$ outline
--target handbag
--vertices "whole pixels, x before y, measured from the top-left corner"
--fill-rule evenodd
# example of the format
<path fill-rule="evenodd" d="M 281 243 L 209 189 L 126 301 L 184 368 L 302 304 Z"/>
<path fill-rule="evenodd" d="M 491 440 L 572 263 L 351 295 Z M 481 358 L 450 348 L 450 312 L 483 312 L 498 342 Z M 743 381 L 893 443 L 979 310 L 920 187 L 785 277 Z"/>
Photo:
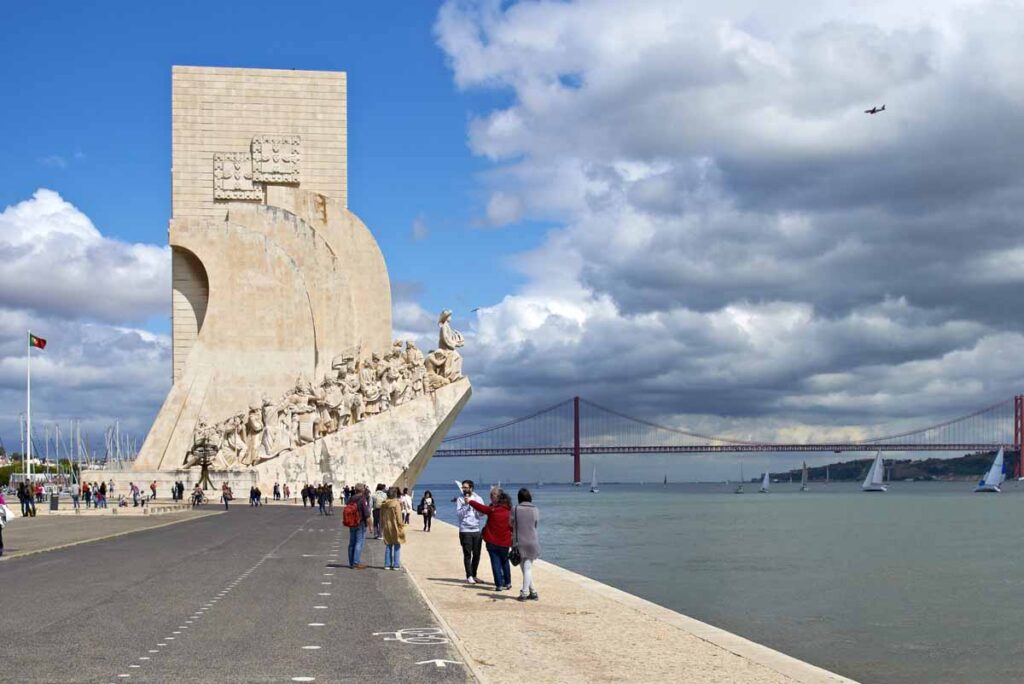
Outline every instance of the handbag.
<path fill-rule="evenodd" d="M 518 546 L 518 524 L 517 513 L 518 505 L 513 513 L 516 519 L 514 543 L 509 553 L 509 561 L 511 565 L 518 566 L 522 560 L 521 552 Z"/>

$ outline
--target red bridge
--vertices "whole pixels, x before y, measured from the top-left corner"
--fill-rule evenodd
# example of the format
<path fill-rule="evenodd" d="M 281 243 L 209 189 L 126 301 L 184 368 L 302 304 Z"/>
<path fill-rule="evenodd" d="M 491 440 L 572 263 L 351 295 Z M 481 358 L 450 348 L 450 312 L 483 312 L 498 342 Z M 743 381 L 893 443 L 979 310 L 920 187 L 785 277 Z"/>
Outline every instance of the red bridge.
<path fill-rule="evenodd" d="M 434 457 L 465 457 L 563 455 L 573 456 L 573 481 L 580 482 L 580 458 L 582 454 L 721 453 L 794 452 L 870 452 L 879 451 L 922 452 L 950 451 L 961 452 L 993 451 L 1002 448 L 1019 456 L 1010 460 L 1014 477 L 1021 477 L 1020 450 L 1024 435 L 1024 395 L 1018 395 L 968 414 L 918 429 L 851 442 L 779 443 L 749 441 L 728 437 L 707 435 L 685 429 L 666 426 L 624 414 L 578 397 L 566 400 L 526 416 L 486 428 L 446 438 Z"/>

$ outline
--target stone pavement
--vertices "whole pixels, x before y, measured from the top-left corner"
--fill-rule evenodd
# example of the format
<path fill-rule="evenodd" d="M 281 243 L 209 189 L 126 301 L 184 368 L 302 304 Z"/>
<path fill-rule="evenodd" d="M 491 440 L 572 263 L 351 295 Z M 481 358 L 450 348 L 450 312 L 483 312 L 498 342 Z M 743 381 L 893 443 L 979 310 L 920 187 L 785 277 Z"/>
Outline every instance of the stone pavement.
<path fill-rule="evenodd" d="M 22 518 L 16 501 L 14 506 L 8 506 L 16 516 L 4 529 L 5 552 L 0 562 L 5 562 L 16 557 L 72 545 L 174 524 L 200 517 L 217 514 L 215 510 L 195 511 L 185 511 L 155 516 L 120 516 L 106 515 L 54 516 L 45 514 L 39 505 L 37 517 Z"/>
<path fill-rule="evenodd" d="M 37 682 L 354 682 L 358 681 L 469 682 L 473 677 L 406 573 L 382 570 L 383 545 L 368 540 L 363 560 L 376 567 L 352 571 L 345 566 L 348 532 L 340 525 L 340 514 L 325 518 L 296 507 L 237 507 L 230 512 L 0 563 L 0 681 Z"/>
<path fill-rule="evenodd" d="M 457 644 L 481 682 L 654 682 L 782 684 L 795 682 L 838 683 L 852 681 L 548 563 L 539 560 L 533 572 L 540 601 L 517 602 L 522 572 L 513 567 L 513 591 L 495 593 L 492 585 L 466 585 L 457 528 L 435 519 L 431 533 L 424 533 L 414 519 L 401 554 L 404 566 L 457 637 Z M 478 572 L 484 582 L 493 578 L 485 550 Z"/>

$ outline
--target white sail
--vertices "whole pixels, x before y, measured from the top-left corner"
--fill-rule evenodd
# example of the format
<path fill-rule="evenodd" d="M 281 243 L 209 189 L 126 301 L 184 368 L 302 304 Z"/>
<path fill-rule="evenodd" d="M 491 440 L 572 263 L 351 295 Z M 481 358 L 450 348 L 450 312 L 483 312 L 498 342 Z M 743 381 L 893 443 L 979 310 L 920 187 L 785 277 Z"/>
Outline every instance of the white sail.
<path fill-rule="evenodd" d="M 808 483 L 808 471 L 807 466 L 805 461 L 802 468 L 801 483 L 801 490 L 806 490 Z"/>
<path fill-rule="evenodd" d="M 1003 464 L 1004 458 L 1003 449 L 1000 449 L 984 481 L 985 485 L 993 486 L 1001 484 L 1003 480 Z"/>
<path fill-rule="evenodd" d="M 767 493 L 769 489 L 770 480 L 768 471 L 766 471 L 763 476 L 761 487 L 759 491 L 763 493 Z"/>
<path fill-rule="evenodd" d="M 594 466 L 592 474 L 592 480 L 590 490 L 592 492 L 598 492 L 598 484 L 596 474 L 596 466 Z"/>
<path fill-rule="evenodd" d="M 881 452 L 877 451 L 875 459 L 862 486 L 863 491 L 886 491 L 883 481 L 884 473 L 884 464 Z"/>
<path fill-rule="evenodd" d="M 1003 449 L 1000 449 L 984 479 L 976 487 L 975 492 L 993 492 L 997 493 L 1000 491 L 999 486 L 1003 481 L 1003 464 L 1004 458 Z"/>

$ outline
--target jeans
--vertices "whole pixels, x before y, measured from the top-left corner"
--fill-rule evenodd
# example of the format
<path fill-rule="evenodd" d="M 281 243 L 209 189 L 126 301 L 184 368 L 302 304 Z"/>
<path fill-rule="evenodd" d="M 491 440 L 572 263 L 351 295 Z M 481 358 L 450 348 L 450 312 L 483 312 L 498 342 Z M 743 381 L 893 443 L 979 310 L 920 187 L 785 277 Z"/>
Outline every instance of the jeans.
<path fill-rule="evenodd" d="M 386 544 L 385 548 L 384 563 L 385 568 L 389 567 L 400 568 L 400 560 L 401 544 Z"/>
<path fill-rule="evenodd" d="M 523 586 L 521 592 L 522 595 L 535 594 L 536 590 L 533 584 L 532 571 L 533 560 L 523 559 L 520 565 L 523 577 Z"/>
<path fill-rule="evenodd" d="M 496 588 L 503 588 L 511 585 L 511 566 L 509 560 L 510 547 L 499 546 L 490 543 L 486 543 L 486 547 L 490 560 Z"/>
<path fill-rule="evenodd" d="M 475 578 L 477 573 L 481 554 L 482 536 L 482 532 L 464 532 L 460 531 L 459 537 L 463 552 L 465 573 L 467 578 L 471 577 Z"/>
<path fill-rule="evenodd" d="M 424 524 L 424 531 L 430 531 L 431 527 L 432 518 L 432 514 L 428 512 L 423 514 Z"/>
<path fill-rule="evenodd" d="M 326 500 L 324 499 L 320 499 L 319 504 L 319 511 L 321 515 L 326 515 Z"/>
<path fill-rule="evenodd" d="M 361 554 L 365 540 L 366 530 L 366 526 L 362 524 L 356 527 L 349 528 L 350 533 L 350 537 L 348 549 L 348 559 L 350 568 L 360 563 Z"/>

